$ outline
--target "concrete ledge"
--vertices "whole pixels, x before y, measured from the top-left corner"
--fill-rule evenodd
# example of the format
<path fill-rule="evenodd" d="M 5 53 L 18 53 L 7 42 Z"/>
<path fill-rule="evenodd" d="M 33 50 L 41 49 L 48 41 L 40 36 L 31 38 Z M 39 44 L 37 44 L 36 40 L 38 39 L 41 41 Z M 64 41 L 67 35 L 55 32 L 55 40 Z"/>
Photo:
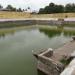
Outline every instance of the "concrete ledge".
<path fill-rule="evenodd" d="M 58 19 L 46 18 L 48 19 L 44 18 L 40 19 L 41 18 L 28 18 L 26 19 L 0 19 L 0 28 L 12 27 L 19 26 L 32 25 L 37 25 L 35 24 L 42 25 L 54 25 L 59 26 L 64 25 L 73 24 L 74 25 L 75 24 L 75 20 L 74 19 L 72 20 L 62 19 Z M 11 25 L 10 26 L 10 24 L 11 24 Z"/>
<path fill-rule="evenodd" d="M 64 69 L 64 65 L 58 61 L 55 61 L 50 58 L 53 54 L 53 51 L 50 47 L 49 49 L 44 51 L 40 53 L 39 51 L 38 55 L 36 52 L 38 58 L 37 59 L 38 63 L 37 64 L 37 69 L 38 69 L 48 75 L 60 75 L 60 74 L 63 70 Z M 37 56 L 35 55 L 34 55 L 35 57 Z"/>
<path fill-rule="evenodd" d="M 75 57 L 67 67 L 60 75 L 75 75 Z"/>

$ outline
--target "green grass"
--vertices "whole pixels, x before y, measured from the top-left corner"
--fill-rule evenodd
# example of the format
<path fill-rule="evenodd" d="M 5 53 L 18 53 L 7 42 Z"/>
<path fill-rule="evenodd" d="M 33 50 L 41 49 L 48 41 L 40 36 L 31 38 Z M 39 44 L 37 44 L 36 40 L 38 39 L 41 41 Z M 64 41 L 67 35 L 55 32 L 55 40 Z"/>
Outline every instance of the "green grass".
<path fill-rule="evenodd" d="M 70 63 L 73 58 L 65 59 L 67 58 L 62 58 L 60 61 L 62 64 L 66 66 Z"/>

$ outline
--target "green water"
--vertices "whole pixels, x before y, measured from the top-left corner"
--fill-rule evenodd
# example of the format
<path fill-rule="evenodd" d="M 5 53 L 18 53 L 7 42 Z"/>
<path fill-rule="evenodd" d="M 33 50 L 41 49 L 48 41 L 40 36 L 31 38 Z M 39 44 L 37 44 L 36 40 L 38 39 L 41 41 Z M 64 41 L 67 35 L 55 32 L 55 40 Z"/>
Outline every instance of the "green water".
<path fill-rule="evenodd" d="M 0 35 L 0 75 L 44 75 L 40 73 L 39 73 L 36 68 L 37 67 L 36 63 L 36 59 L 34 58 L 32 54 L 32 50 L 36 51 L 40 49 L 50 48 L 50 47 L 54 49 L 59 47 L 63 45 L 64 43 L 69 41 L 70 39 L 71 41 L 71 36 L 73 36 L 75 35 L 71 32 L 66 33 L 68 32 L 59 31 L 50 29 L 46 30 L 48 29 L 30 28 L 28 29 L 23 29 L 19 31 L 19 30 L 14 32 L 12 35 L 11 31 L 9 34 L 6 34 Z"/>

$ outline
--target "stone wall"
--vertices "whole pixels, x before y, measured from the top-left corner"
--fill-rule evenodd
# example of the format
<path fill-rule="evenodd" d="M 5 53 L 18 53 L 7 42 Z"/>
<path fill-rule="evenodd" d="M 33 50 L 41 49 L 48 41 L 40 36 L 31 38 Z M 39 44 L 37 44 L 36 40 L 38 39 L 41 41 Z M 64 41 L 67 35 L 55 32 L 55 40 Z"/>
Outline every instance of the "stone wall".
<path fill-rule="evenodd" d="M 63 23 L 60 21 L 53 20 L 55 21 L 51 20 L 36 20 L 36 24 L 41 25 L 61 25 Z"/>
<path fill-rule="evenodd" d="M 38 62 L 37 65 L 37 69 L 38 69 L 48 75 L 60 75 L 60 74 L 63 70 L 64 69 L 64 65 L 62 64 L 58 61 L 53 60 L 49 57 L 51 57 L 53 52 L 51 52 L 53 51 L 49 49 L 45 51 L 43 51 L 43 52 L 38 54 L 37 57 L 38 55 L 37 62 Z M 36 57 L 36 56 L 35 55 L 35 57 Z"/>
<path fill-rule="evenodd" d="M 38 61 L 38 68 L 41 72 L 42 71 L 48 75 L 60 75 L 60 74 L 63 70 L 63 65 L 62 64 L 51 59 L 47 57 L 43 56 L 39 56 Z"/>
<path fill-rule="evenodd" d="M 64 21 L 64 24 L 74 24 L 75 26 L 75 21 Z"/>
<path fill-rule="evenodd" d="M 75 25 L 75 21 L 68 21 L 60 20 L 56 20 L 42 19 L 43 20 L 39 19 L 27 19 L 23 20 L 25 19 L 21 20 L 17 20 L 13 19 L 15 20 L 10 20 L 6 21 L 8 20 L 0 21 L 0 28 L 6 28 L 10 27 L 23 26 L 28 25 L 26 26 L 31 25 L 37 25 L 35 24 L 40 25 L 54 25 L 58 26 L 72 24 L 70 25 Z"/>
<path fill-rule="evenodd" d="M 1 22 L 0 20 L 0 28 L 8 28 L 13 27 L 24 26 L 35 25 L 36 24 L 35 20 L 16 20 L 14 21 L 3 21 Z"/>

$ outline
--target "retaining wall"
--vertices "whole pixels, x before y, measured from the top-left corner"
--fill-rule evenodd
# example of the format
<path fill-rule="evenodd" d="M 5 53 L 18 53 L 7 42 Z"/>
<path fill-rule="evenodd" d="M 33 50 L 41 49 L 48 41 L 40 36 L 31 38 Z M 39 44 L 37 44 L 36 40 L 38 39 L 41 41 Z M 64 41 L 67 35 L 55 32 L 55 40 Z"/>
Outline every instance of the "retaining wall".
<path fill-rule="evenodd" d="M 54 25 L 59 26 L 63 25 L 67 24 L 65 25 L 71 24 L 75 25 L 75 21 L 69 21 L 61 20 L 53 19 L 55 20 L 47 19 L 22 19 L 24 20 L 20 19 L 22 20 L 14 19 L 10 19 L 6 20 L 8 19 L 1 20 L 0 18 L 0 28 L 12 27 L 19 26 L 23 26 L 28 25 L 26 26 L 30 25 L 34 25 L 38 24 L 39 25 Z"/>
<path fill-rule="evenodd" d="M 13 21 L 0 21 L 0 28 L 6 28 L 15 27 L 22 26 L 35 25 L 35 23 L 36 25 L 35 20 L 17 20 Z"/>

